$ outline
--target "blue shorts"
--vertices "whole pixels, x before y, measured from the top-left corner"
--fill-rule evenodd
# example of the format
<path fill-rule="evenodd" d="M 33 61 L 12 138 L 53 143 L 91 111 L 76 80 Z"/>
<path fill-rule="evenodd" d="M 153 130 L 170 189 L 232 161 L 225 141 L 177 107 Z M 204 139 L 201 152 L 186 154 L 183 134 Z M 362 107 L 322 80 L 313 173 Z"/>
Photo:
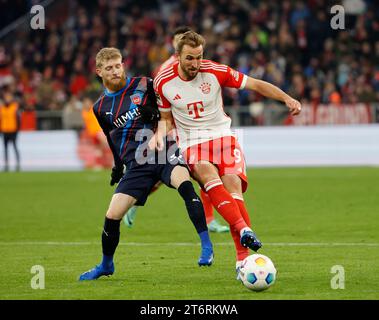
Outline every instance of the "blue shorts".
<path fill-rule="evenodd" d="M 169 187 L 173 188 L 170 182 L 172 170 L 177 166 L 184 166 L 181 164 L 172 164 L 169 163 L 165 164 L 150 164 L 140 165 L 127 170 L 125 174 L 120 181 L 114 193 L 121 193 L 129 195 L 138 200 L 135 205 L 139 206 L 143 206 L 146 202 L 147 198 L 155 184 L 159 181 L 161 181 Z"/>

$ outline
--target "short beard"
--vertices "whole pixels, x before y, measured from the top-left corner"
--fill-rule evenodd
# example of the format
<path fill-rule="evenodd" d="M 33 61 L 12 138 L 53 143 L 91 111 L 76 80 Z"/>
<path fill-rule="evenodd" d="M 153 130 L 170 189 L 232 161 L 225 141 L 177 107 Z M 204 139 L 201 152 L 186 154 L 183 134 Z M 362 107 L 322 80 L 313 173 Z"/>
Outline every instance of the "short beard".
<path fill-rule="evenodd" d="M 110 81 L 108 81 L 105 79 L 103 79 L 103 83 L 104 85 L 109 91 L 116 92 L 122 89 L 126 84 L 126 80 L 125 71 L 121 76 L 121 78 L 117 84 L 116 82 L 116 84 Z"/>
<path fill-rule="evenodd" d="M 197 76 L 197 72 L 193 77 L 187 70 L 183 69 L 182 69 L 184 74 L 186 75 L 187 80 L 192 80 Z"/>

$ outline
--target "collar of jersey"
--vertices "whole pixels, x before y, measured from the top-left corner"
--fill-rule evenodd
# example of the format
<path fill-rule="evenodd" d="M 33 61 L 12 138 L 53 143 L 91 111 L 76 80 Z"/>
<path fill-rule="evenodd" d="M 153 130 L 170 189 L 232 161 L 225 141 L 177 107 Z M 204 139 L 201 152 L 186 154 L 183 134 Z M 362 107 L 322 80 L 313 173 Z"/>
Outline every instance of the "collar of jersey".
<path fill-rule="evenodd" d="M 118 95 L 120 94 L 128 87 L 130 80 L 131 79 L 127 78 L 126 85 L 124 87 L 117 91 L 113 93 L 110 93 L 106 87 L 105 90 L 105 95 L 109 97 L 113 97 Z"/>

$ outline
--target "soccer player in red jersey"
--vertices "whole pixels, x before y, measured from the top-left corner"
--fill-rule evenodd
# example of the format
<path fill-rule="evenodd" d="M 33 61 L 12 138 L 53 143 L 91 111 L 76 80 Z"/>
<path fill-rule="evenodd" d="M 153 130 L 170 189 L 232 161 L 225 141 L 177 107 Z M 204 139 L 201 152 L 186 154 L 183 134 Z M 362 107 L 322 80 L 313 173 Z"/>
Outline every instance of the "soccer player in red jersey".
<path fill-rule="evenodd" d="M 177 142 L 190 168 L 192 175 L 208 195 L 217 210 L 229 224 L 231 233 L 235 244 L 237 255 L 236 271 L 241 263 L 249 254 L 248 248 L 256 251 L 263 245 L 252 230 L 249 215 L 244 202 L 243 193 L 247 190 L 248 181 L 246 176 L 245 165 L 242 149 L 231 131 L 231 119 L 224 113 L 221 88 L 226 87 L 253 90 L 266 97 L 284 102 L 293 116 L 301 112 L 301 104 L 277 87 L 267 82 L 252 78 L 229 67 L 212 61 L 203 59 L 203 53 L 205 41 L 202 36 L 192 31 L 187 31 L 180 39 L 177 45 L 178 62 L 162 70 L 154 80 L 154 88 L 156 92 L 161 118 L 156 134 L 149 142 L 150 148 L 156 148 L 160 150 L 164 147 L 163 138 L 172 128 L 176 127 L 178 137 Z"/>

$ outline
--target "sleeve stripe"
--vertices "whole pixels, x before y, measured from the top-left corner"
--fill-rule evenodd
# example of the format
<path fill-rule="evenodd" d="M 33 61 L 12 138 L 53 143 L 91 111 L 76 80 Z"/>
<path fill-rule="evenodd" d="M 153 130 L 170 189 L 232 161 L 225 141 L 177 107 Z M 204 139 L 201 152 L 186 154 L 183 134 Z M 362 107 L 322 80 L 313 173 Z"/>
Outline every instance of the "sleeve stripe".
<path fill-rule="evenodd" d="M 156 82 L 161 79 L 161 78 L 166 76 L 166 75 L 171 73 L 174 71 L 171 69 L 172 68 L 168 69 L 160 73 L 155 77 L 154 82 Z"/>
<path fill-rule="evenodd" d="M 212 69 L 218 71 L 227 72 L 227 67 L 217 66 L 209 64 L 204 64 L 202 65 L 201 65 L 200 69 L 204 70 L 205 69 Z"/>
<path fill-rule="evenodd" d="M 154 84 L 157 89 L 158 88 L 161 82 L 170 77 L 175 74 L 173 73 L 173 71 L 172 73 L 167 74 L 164 76 L 158 78 L 160 79 L 156 78 L 155 77 Z"/>
<path fill-rule="evenodd" d="M 212 67 L 216 69 L 226 69 L 226 71 L 228 67 L 227 65 L 219 64 L 209 61 L 203 61 L 201 65 L 201 67 L 205 67 L 207 68 Z"/>
<path fill-rule="evenodd" d="M 225 65 L 218 65 L 210 63 L 203 63 L 202 62 L 201 67 L 211 67 L 223 69 L 227 69 L 227 66 Z"/>
<path fill-rule="evenodd" d="M 169 74 L 173 72 L 173 68 L 172 66 L 167 68 L 162 70 L 162 71 L 158 73 L 154 79 L 154 83 L 155 85 L 157 81 Z"/>
<path fill-rule="evenodd" d="M 244 89 L 247 81 L 247 77 L 244 73 L 243 76 L 243 77 L 241 85 L 239 89 L 242 89 L 240 90 Z"/>

